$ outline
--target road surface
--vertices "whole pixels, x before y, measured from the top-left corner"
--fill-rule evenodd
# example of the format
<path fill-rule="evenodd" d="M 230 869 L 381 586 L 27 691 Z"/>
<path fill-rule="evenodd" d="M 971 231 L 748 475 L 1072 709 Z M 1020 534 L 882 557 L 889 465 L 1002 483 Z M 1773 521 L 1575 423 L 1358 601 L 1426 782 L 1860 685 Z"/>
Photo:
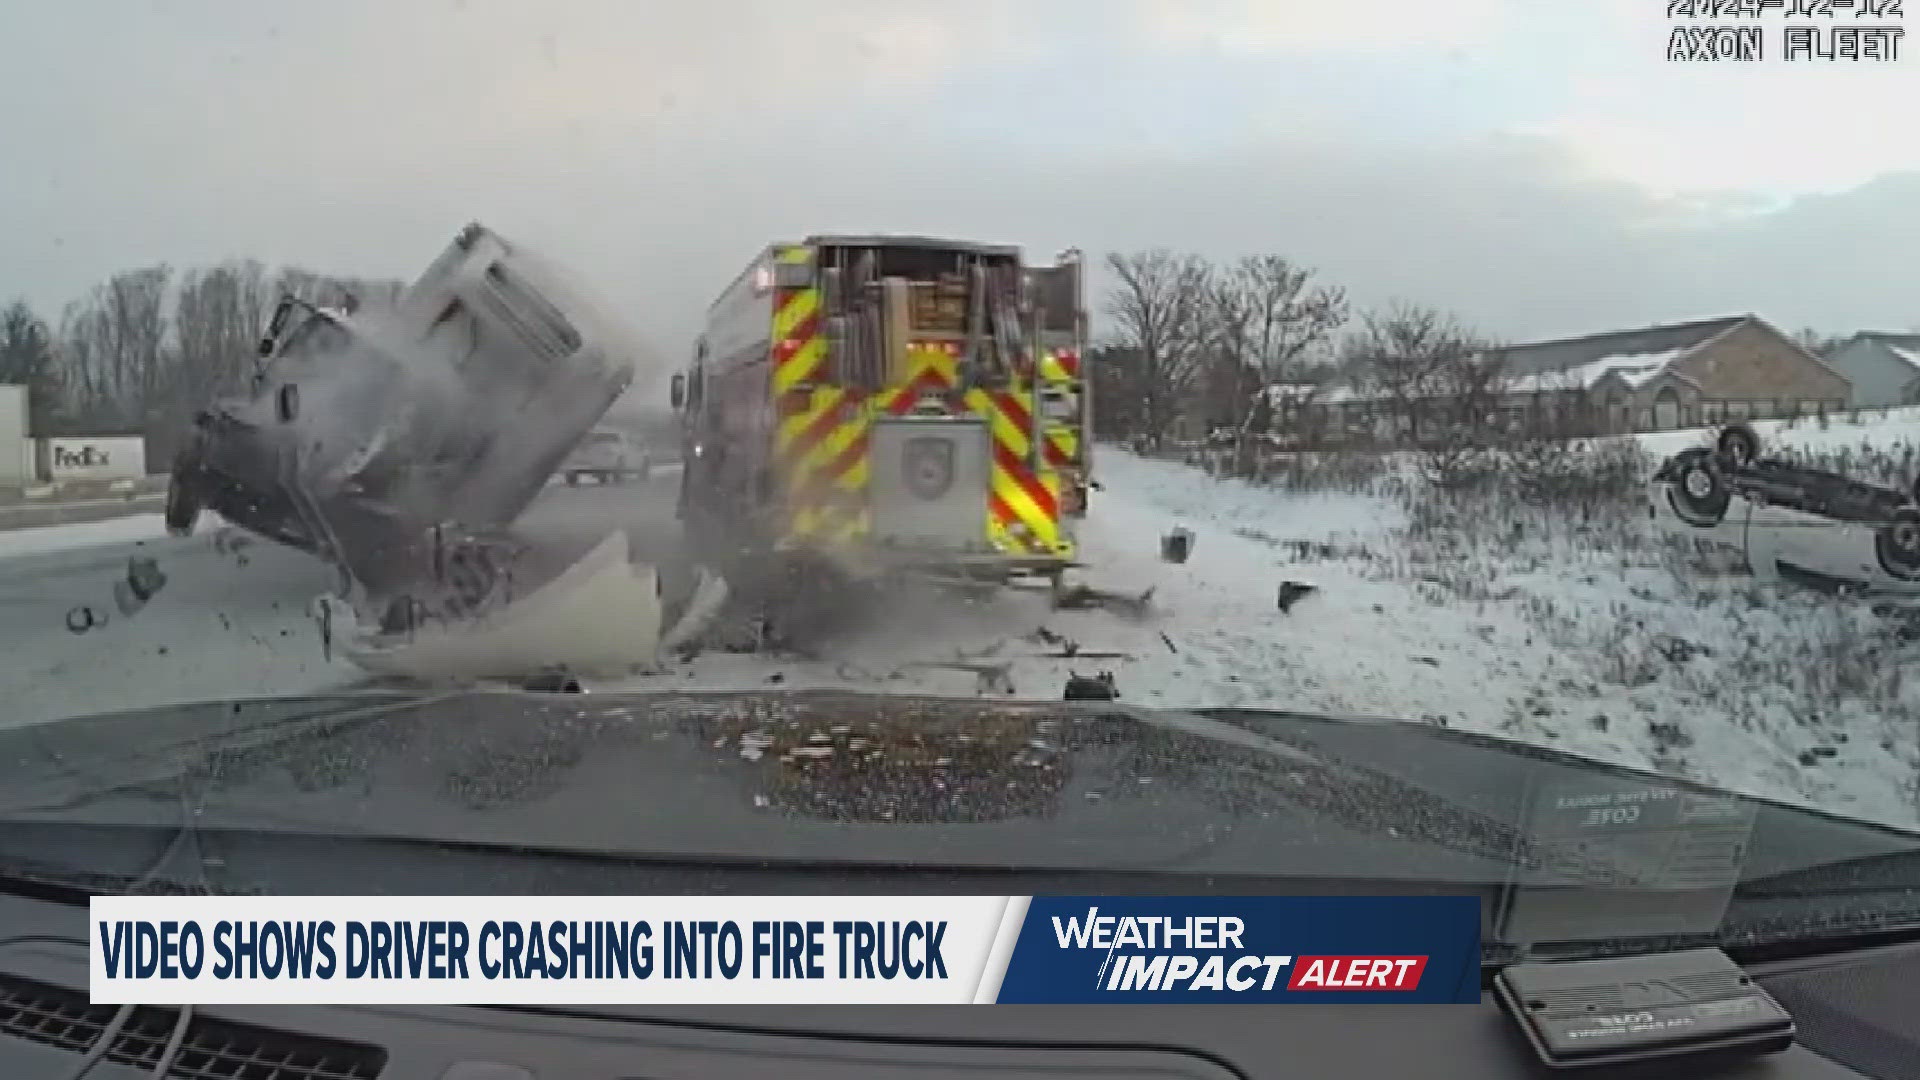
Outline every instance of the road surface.
<path fill-rule="evenodd" d="M 57 548 L 0 532 L 0 679 L 0 727 L 193 699 L 300 693 L 362 683 L 365 673 L 324 649 L 312 602 L 334 584 L 333 572 L 310 556 L 240 534 L 207 514 L 193 537 L 167 537 L 157 514 L 97 525 L 88 546 Z M 524 518 L 519 531 L 538 546 L 545 562 L 564 562 L 585 552 L 615 528 L 627 531 L 635 560 L 658 564 L 670 595 L 689 576 L 673 509 L 678 474 L 662 472 L 645 481 L 616 485 L 550 486 Z M 151 558 L 167 581 L 144 605 L 123 607 L 130 560 Z"/>

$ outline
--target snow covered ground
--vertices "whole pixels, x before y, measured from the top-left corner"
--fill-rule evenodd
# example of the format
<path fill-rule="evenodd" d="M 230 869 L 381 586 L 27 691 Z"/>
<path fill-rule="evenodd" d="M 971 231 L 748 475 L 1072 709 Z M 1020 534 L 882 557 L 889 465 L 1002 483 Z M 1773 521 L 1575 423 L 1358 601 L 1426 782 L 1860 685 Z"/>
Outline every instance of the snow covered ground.
<path fill-rule="evenodd" d="M 1192 467 L 1106 451 L 1100 465 L 1106 488 L 1082 537 L 1098 583 L 1134 589 L 1155 585 L 1156 613 L 1134 623 L 1103 613 L 1054 613 L 1036 598 L 1008 597 L 974 607 L 896 597 L 858 637 L 826 643 L 818 660 L 708 655 L 662 676 L 705 688 L 778 680 L 787 686 L 867 686 L 955 694 L 992 692 L 976 671 L 919 666 L 940 659 L 976 667 L 1001 663 L 1018 695 L 1053 696 L 1071 673 L 1113 671 L 1124 700 L 1148 705 L 1269 707 L 1410 719 L 1495 734 L 1879 821 L 1915 825 L 1915 777 L 1920 774 L 1920 690 L 1902 672 L 1918 648 L 1898 640 L 1895 627 L 1855 603 L 1745 576 L 1726 562 L 1671 544 L 1628 513 L 1604 529 L 1527 530 L 1513 538 L 1413 534 L 1396 498 L 1376 494 L 1306 495 L 1207 477 Z M 1920 434 L 1920 409 L 1864 424 L 1762 424 L 1768 440 L 1811 451 L 1896 443 Z M 1125 660 L 1065 660 L 1040 656 L 1053 647 L 1020 633 L 1043 628 L 1091 650 L 1124 652 Z M 1158 537 L 1178 525 L 1195 533 L 1194 557 L 1179 567 L 1158 561 Z M 1653 459 L 1704 438 L 1701 431 L 1644 437 Z M 1284 613 L 1276 594 L 1290 580 L 1315 589 Z"/>
<path fill-rule="evenodd" d="M 1901 674 L 1915 650 L 1870 612 L 1841 600 L 1750 578 L 1653 535 L 1633 513 L 1593 528 L 1493 528 L 1450 534 L 1412 520 L 1389 489 L 1307 494 L 1208 477 L 1193 467 L 1102 450 L 1104 488 L 1081 530 L 1091 584 L 1135 591 L 1155 587 L 1153 611 L 1136 620 L 1106 612 L 1052 611 L 1042 596 L 1010 594 L 970 604 L 939 594 L 892 594 L 852 632 L 817 642 L 808 656 L 707 652 L 617 688 L 842 687 L 955 695 L 1058 696 L 1069 675 L 1112 672 L 1124 701 L 1148 705 L 1268 707 L 1401 718 L 1482 731 L 1884 822 L 1916 824 L 1914 777 L 1920 773 L 1920 683 Z M 0 679 L 18 721 L 194 697 L 312 690 L 352 682 L 359 674 L 323 657 L 305 604 L 328 580 L 312 560 L 261 543 L 244 568 L 203 539 L 166 539 L 153 518 L 0 535 L 0 612 L 9 625 L 26 616 L 20 597 L 40 595 L 30 583 L 84 572 L 111 579 L 130 540 L 167 557 L 168 587 L 144 610 L 92 634 L 68 634 L 49 606 L 75 603 L 65 592 L 41 597 L 32 634 L 15 633 Z M 1813 451 L 1920 439 L 1920 409 L 1855 424 L 1760 425 L 1769 436 Z M 1196 535 L 1192 559 L 1180 566 L 1159 560 L 1159 536 L 1179 525 Z M 1701 441 L 1700 432 L 1643 437 L 1654 456 Z M 1287 581 L 1314 587 L 1284 612 L 1276 596 Z M 1055 657 L 1063 639 L 1113 658 Z"/>

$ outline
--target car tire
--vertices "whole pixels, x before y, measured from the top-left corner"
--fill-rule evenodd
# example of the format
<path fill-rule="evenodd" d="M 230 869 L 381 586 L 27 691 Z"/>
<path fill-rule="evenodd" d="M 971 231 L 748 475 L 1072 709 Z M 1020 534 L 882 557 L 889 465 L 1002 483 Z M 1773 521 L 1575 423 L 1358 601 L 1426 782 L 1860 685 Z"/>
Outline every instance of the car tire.
<path fill-rule="evenodd" d="M 1673 481 L 1668 488 L 1668 503 L 1678 518 L 1689 525 L 1702 528 L 1717 526 L 1724 520 L 1731 502 L 1731 489 L 1714 456 L 1703 450 L 1693 450 L 1681 455 L 1676 464 Z"/>
<path fill-rule="evenodd" d="M 1758 458 L 1761 448 L 1761 441 L 1756 431 L 1747 423 L 1733 423 L 1724 428 L 1716 438 L 1715 451 L 1721 464 L 1728 469 L 1740 469 L 1752 465 Z"/>
<path fill-rule="evenodd" d="M 579 474 L 574 472 L 569 472 L 564 475 L 565 483 L 569 486 L 578 486 L 580 478 Z"/>
<path fill-rule="evenodd" d="M 165 526 L 169 534 L 176 536 L 191 536 L 202 508 L 200 503 L 176 475 L 169 483 L 164 509 Z"/>
<path fill-rule="evenodd" d="M 1920 581 L 1920 508 L 1908 506 L 1895 511 L 1890 521 L 1877 530 L 1875 538 L 1875 551 L 1880 567 L 1890 575 L 1904 581 Z"/>

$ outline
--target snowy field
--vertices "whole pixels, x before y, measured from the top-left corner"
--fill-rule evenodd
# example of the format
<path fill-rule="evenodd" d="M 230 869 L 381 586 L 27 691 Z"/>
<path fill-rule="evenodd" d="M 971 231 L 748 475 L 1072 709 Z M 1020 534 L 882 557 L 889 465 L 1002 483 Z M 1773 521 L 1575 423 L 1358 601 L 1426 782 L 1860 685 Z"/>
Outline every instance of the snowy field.
<path fill-rule="evenodd" d="M 1398 718 L 1485 732 L 1865 818 L 1913 826 L 1920 759 L 1920 688 L 1902 675 L 1916 649 L 1859 604 L 1754 578 L 1651 533 L 1643 513 L 1623 512 L 1603 523 L 1560 523 L 1458 509 L 1478 525 L 1450 533 L 1406 509 L 1419 503 L 1390 483 L 1314 493 L 1214 479 L 1188 466 L 1103 449 L 1098 465 L 1104 486 L 1081 535 L 1091 584 L 1135 591 L 1154 586 L 1153 610 L 1137 620 L 1106 612 L 1053 612 L 1041 596 L 1008 595 L 968 604 L 947 596 L 894 595 L 855 632 L 816 643 L 807 656 L 708 652 L 607 689 L 836 687 L 1056 698 L 1070 674 L 1112 673 L 1124 701 L 1145 705 L 1267 707 Z M 305 605 L 329 580 L 311 560 L 260 543 L 244 566 L 203 539 L 172 540 L 152 517 L 0 535 L 0 599 L 32 589 L 16 578 L 90 572 L 104 595 L 129 542 L 155 553 L 173 577 L 147 609 L 92 634 L 72 635 L 50 620 L 15 641 L 0 680 L 18 722 L 195 697 L 305 691 L 354 682 L 359 674 L 323 656 Z M 1758 425 L 1770 439 L 1812 451 L 1887 450 L 1920 438 L 1920 409 L 1862 421 Z M 1180 566 L 1159 560 L 1159 537 L 1179 525 L 1195 534 L 1192 559 Z M 1686 432 L 1642 437 L 1654 460 L 1703 438 Z M 1313 586 L 1285 612 L 1276 598 L 1286 581 Z M 1064 641 L 1114 658 L 1059 658 Z"/>

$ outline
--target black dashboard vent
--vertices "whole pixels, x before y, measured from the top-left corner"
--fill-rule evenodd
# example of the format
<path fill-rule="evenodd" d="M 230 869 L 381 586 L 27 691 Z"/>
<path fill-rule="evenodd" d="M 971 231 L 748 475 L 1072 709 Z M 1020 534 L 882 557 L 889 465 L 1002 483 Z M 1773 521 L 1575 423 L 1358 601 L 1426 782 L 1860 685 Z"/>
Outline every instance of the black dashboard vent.
<path fill-rule="evenodd" d="M 184 1041 L 166 1075 L 183 1080 L 377 1080 L 386 1065 L 387 1055 L 381 1048 L 199 1017 L 190 1022 Z M 119 1006 L 91 1003 L 84 992 L 9 975 L 0 975 L 0 1035 L 56 1046 L 80 1054 L 100 1038 Z M 105 1056 L 112 1062 L 151 1071 L 165 1047 L 179 1014 L 173 1007 L 136 1007 Z"/>

